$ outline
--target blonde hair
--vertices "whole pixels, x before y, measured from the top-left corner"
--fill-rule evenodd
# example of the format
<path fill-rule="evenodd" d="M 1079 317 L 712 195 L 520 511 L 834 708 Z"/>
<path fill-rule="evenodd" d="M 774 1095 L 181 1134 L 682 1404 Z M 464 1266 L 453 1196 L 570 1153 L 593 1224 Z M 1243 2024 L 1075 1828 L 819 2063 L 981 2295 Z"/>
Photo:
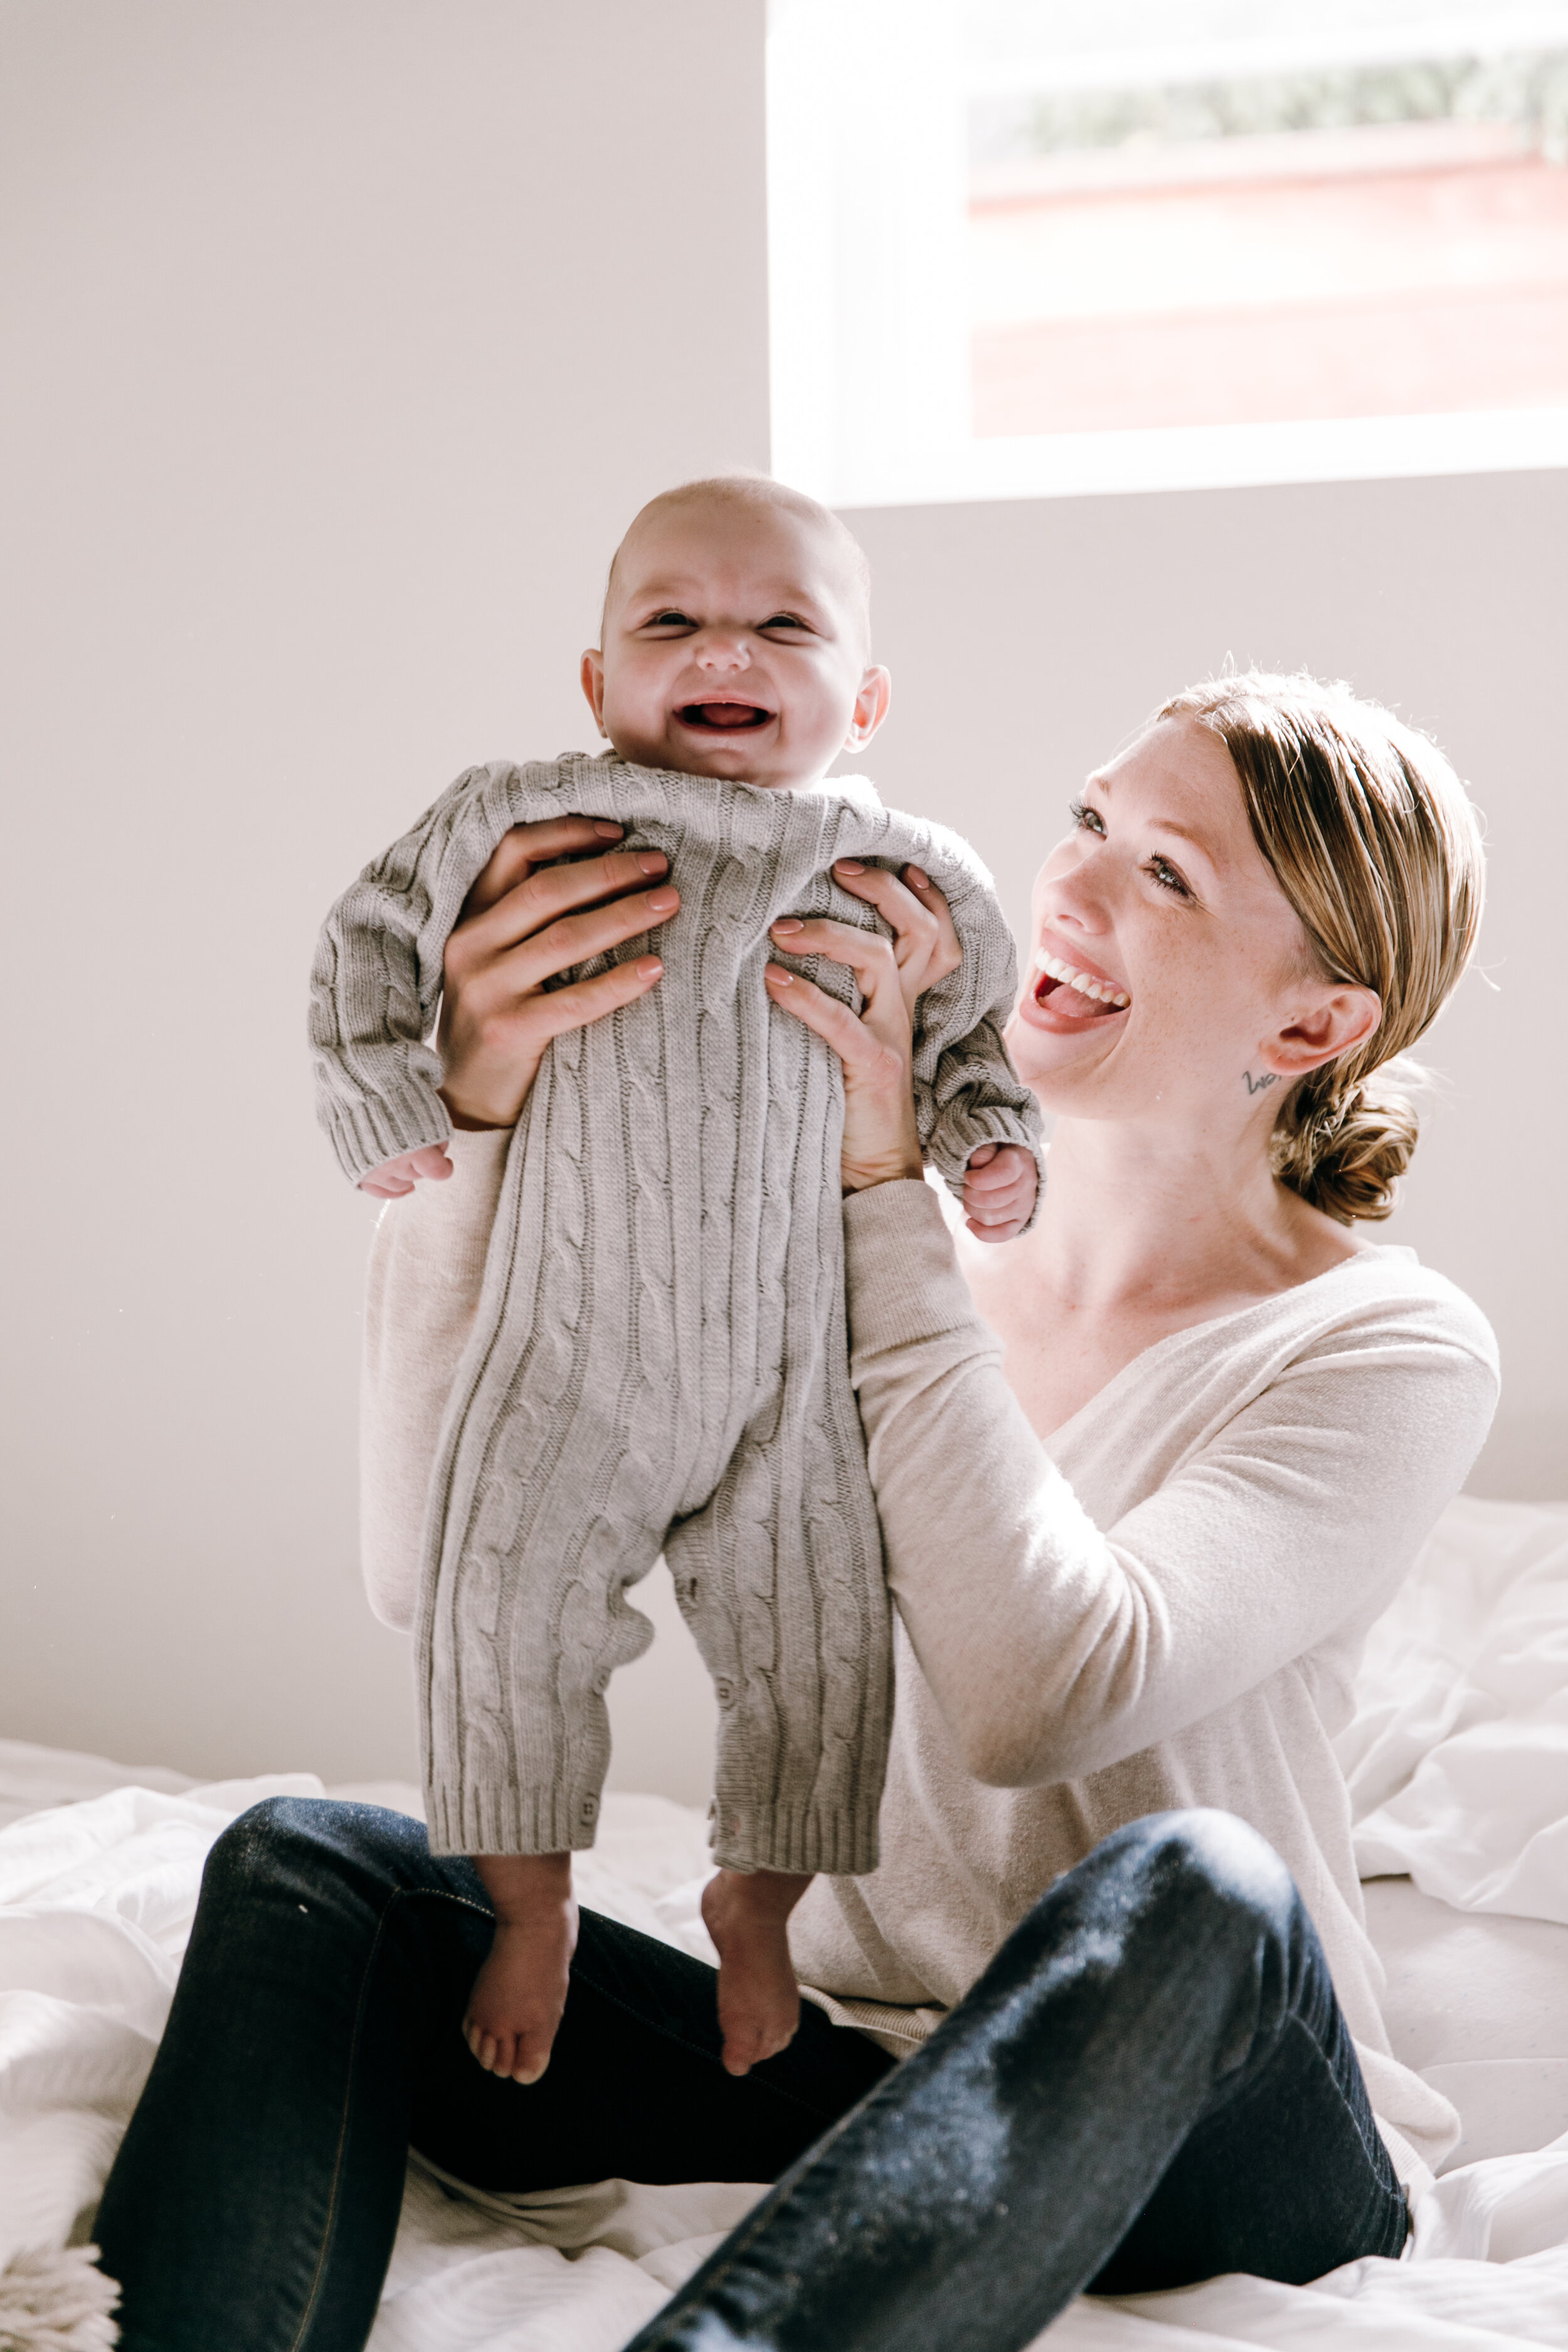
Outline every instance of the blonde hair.
<path fill-rule="evenodd" d="M 1379 1028 L 1361 1045 L 1297 1080 L 1280 1104 L 1270 1144 L 1276 1176 L 1310 1203 L 1342 1223 L 1387 1217 L 1417 1140 L 1417 1113 L 1398 1085 L 1424 1075 L 1413 1065 L 1392 1066 L 1426 1030 L 1463 974 L 1474 950 L 1483 900 L 1484 860 L 1480 825 L 1462 782 L 1432 740 L 1342 685 L 1251 671 L 1204 681 L 1162 705 L 1158 719 L 1190 719 L 1224 741 L 1239 776 L 1253 835 L 1302 925 L 1317 974 L 1374 991 L 1384 1009 Z"/>

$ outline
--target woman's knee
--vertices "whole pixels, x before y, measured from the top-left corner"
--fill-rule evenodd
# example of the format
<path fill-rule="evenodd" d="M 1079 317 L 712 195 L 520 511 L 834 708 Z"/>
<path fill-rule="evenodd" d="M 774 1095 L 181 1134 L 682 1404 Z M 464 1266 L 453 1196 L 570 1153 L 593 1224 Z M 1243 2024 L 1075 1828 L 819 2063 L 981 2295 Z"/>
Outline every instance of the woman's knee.
<path fill-rule="evenodd" d="M 1283 1943 L 1290 1938 L 1300 1913 L 1300 1897 L 1286 1864 L 1267 1840 L 1251 1825 L 1226 1811 L 1206 1808 L 1191 1808 L 1149 1815 L 1124 1825 L 1095 1849 L 1086 1866 L 1099 1866 L 1120 1880 L 1124 1898 L 1150 1916 L 1179 1920 L 1184 1932 L 1225 1940 L 1239 1935 L 1245 1942 L 1261 1934 Z"/>
<path fill-rule="evenodd" d="M 303 1900 L 307 1887 L 319 1893 L 324 1885 L 338 1881 L 402 1875 L 423 1862 L 428 1869 L 428 1850 L 422 1824 L 376 1807 L 326 1800 L 278 1795 L 261 1801 L 243 1811 L 223 1831 L 210 1850 L 204 1876 L 204 1894 L 235 1896 L 281 1894 Z"/>

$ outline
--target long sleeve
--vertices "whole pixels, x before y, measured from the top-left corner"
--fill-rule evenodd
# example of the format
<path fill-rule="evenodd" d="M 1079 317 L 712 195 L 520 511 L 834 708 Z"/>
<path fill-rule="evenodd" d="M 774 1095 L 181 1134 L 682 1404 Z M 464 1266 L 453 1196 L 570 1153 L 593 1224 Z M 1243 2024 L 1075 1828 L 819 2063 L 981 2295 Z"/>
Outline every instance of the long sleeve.
<path fill-rule="evenodd" d="M 412 1631 L 416 1616 L 425 1511 L 447 1396 L 477 1312 L 490 1232 L 500 1189 L 510 1130 L 455 1133 L 447 1145 L 455 1173 L 443 1182 L 421 1182 L 411 1195 L 385 1204 L 374 1230 L 368 1273 L 361 1391 L 361 1564 L 372 1610 L 396 1631 Z"/>
<path fill-rule="evenodd" d="M 1031 1428 L 1004 1379 L 999 1345 L 974 1311 L 937 1202 L 923 1184 L 881 1186 L 847 1202 L 846 1229 L 853 1366 L 884 1534 L 889 1583 L 921 1669 L 967 1769 L 997 1786 L 1036 1786 L 1096 1772 L 1181 1733 L 1383 1604 L 1438 1511 L 1463 1482 L 1489 1425 L 1497 1387 L 1489 1330 L 1461 1296 L 1423 1276 L 1424 1287 L 1362 1296 L 1347 1269 L 1300 1287 L 1294 1325 L 1271 1313 L 1225 1318 L 1196 1335 L 1182 1427 L 1139 1427 L 1133 1382 L 1119 1439 L 1131 1456 L 1163 1449 L 1170 1472 L 1113 1526 L 1095 1525 Z M 1252 1326 L 1257 1362 L 1245 1363 Z"/>

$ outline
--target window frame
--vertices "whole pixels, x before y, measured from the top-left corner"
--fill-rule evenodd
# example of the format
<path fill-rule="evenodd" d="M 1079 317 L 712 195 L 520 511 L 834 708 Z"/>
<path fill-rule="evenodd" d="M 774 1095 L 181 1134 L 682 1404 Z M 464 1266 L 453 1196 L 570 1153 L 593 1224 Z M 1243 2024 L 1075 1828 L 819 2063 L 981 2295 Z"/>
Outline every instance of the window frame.
<path fill-rule="evenodd" d="M 878 507 L 1568 468 L 1568 405 L 1236 425 L 975 438 L 971 428 L 970 334 L 963 268 L 968 199 L 966 104 L 973 85 L 963 59 L 957 0 L 770 0 L 767 66 L 768 207 L 773 470 L 837 507 Z"/>

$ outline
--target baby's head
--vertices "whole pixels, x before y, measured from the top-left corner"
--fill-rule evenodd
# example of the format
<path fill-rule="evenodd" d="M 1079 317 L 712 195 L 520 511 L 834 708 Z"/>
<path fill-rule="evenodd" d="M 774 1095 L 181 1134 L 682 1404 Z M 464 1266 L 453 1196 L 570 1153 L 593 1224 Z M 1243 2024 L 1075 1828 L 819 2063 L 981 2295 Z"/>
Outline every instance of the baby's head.
<path fill-rule="evenodd" d="M 636 517 L 612 561 L 599 646 L 583 656 L 582 680 L 601 730 L 627 761 L 778 789 L 797 789 L 818 782 L 842 751 L 862 748 L 879 728 L 890 699 L 888 672 L 869 663 L 868 565 L 846 525 L 816 500 L 765 478 L 736 475 L 685 484 L 653 499 Z"/>

